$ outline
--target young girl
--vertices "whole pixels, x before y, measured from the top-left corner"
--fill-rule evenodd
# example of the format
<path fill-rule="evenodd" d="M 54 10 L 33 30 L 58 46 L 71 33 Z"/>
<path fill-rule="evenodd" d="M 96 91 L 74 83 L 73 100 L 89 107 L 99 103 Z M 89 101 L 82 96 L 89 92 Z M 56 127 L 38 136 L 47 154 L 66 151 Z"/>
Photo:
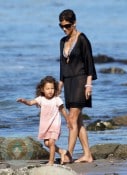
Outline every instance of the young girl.
<path fill-rule="evenodd" d="M 37 86 L 36 89 L 36 98 L 32 100 L 27 100 L 23 98 L 21 98 L 17 99 L 17 102 L 20 102 L 30 106 L 35 105 L 40 106 L 41 109 L 40 116 L 39 132 L 38 137 L 39 139 L 43 139 L 44 141 L 45 146 L 49 148 L 50 152 L 49 162 L 48 163 L 49 165 L 53 165 L 54 163 L 55 152 L 59 153 L 61 157 L 61 164 L 65 163 L 64 162 L 64 157 L 67 152 L 66 150 L 60 148 L 55 145 L 56 140 L 59 138 L 61 126 L 61 120 L 60 111 L 65 118 L 69 128 L 70 126 L 67 116 L 67 113 L 63 105 L 63 103 L 62 99 L 58 96 L 57 97 L 58 89 L 58 84 L 56 80 L 51 76 L 48 76 L 43 79 L 40 82 Z"/>

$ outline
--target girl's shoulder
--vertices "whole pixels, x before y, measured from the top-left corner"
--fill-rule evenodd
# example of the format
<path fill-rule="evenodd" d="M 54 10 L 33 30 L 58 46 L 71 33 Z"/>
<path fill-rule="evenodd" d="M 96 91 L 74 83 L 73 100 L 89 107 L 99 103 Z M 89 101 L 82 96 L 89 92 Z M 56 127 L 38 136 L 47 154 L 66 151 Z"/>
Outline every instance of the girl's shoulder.
<path fill-rule="evenodd" d="M 57 95 L 58 96 L 54 96 L 53 99 L 57 100 L 61 99 L 61 97 Z"/>
<path fill-rule="evenodd" d="M 63 104 L 63 101 L 61 97 L 60 96 L 56 96 L 54 97 L 57 103 Z"/>
<path fill-rule="evenodd" d="M 34 99 L 38 100 L 42 100 L 46 97 L 42 96 L 38 96 Z"/>

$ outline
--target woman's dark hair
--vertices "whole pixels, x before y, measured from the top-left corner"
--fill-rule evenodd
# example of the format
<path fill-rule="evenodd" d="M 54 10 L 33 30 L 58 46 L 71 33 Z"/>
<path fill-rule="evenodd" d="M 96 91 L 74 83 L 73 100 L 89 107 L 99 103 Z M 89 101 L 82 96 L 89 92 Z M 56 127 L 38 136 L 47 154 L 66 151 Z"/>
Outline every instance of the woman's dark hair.
<path fill-rule="evenodd" d="M 67 10 L 62 11 L 59 16 L 59 21 L 61 22 L 65 20 L 73 24 L 74 24 L 76 20 L 76 16 L 74 12 L 72 11 L 74 10 L 69 9 L 65 9 Z"/>
<path fill-rule="evenodd" d="M 56 79 L 51 76 L 47 76 L 41 80 L 39 84 L 38 82 L 38 85 L 36 87 L 36 97 L 40 96 L 44 96 L 44 92 L 43 94 L 42 90 L 44 87 L 46 83 L 53 83 L 54 85 L 54 90 L 55 88 L 54 95 L 55 96 L 56 96 L 58 92 L 58 82 L 55 80 Z"/>

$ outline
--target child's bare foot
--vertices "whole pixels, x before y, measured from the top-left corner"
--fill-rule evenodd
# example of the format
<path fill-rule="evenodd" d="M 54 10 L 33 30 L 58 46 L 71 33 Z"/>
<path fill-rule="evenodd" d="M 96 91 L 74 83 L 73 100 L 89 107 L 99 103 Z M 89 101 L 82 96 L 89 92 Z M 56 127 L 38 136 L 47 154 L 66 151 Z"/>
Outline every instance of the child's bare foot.
<path fill-rule="evenodd" d="M 67 163 L 72 163 L 72 157 L 69 151 L 66 151 L 66 154 L 64 156 L 64 164 Z"/>
<path fill-rule="evenodd" d="M 63 166 L 64 162 L 64 159 L 67 152 L 67 150 L 62 150 L 60 154 L 61 158 L 61 160 L 60 164 L 62 164 Z"/>

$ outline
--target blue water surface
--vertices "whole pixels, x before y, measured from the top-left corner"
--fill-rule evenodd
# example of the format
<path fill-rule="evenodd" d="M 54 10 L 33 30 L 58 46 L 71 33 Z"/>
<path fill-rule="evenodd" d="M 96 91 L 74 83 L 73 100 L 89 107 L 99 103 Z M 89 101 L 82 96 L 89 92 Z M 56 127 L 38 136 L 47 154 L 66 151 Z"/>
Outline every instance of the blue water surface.
<path fill-rule="evenodd" d="M 30 107 L 17 103 L 16 99 L 20 97 L 31 99 L 35 97 L 35 88 L 40 79 L 46 75 L 52 75 L 59 80 L 59 39 L 65 35 L 59 27 L 58 15 L 61 11 L 67 8 L 73 9 L 77 15 L 77 29 L 86 34 L 92 43 L 93 55 L 104 54 L 112 57 L 116 59 L 127 59 L 127 54 L 126 50 L 127 46 L 127 12 L 126 8 L 127 4 L 127 0 L 96 0 L 80 0 L 74 1 L 70 0 L 66 1 L 61 1 L 57 0 L 53 1 L 48 0 L 44 1 L 40 0 L 1 0 L 0 3 L 0 136 L 11 137 L 22 137 L 31 136 L 37 139 L 39 119 L 39 109 L 35 107 Z M 120 84 L 127 83 L 126 74 L 121 75 L 117 74 L 103 74 L 99 73 L 100 68 L 117 67 L 123 68 L 127 72 L 127 65 L 116 62 L 115 63 L 105 64 L 96 64 L 98 79 L 93 82 L 93 109 L 84 109 L 83 112 L 91 116 L 92 120 L 91 121 L 98 119 L 108 119 L 117 116 L 127 115 L 127 87 Z M 94 132 L 88 132 L 90 145 L 109 142 L 114 143 L 118 142 L 123 143 L 127 143 L 127 137 L 126 126 L 117 130 L 112 131 Z M 62 131 L 60 139 L 58 142 L 59 145 L 67 147 L 67 138 L 68 134 L 64 118 L 63 120 Z M 74 153 L 81 153 L 82 149 L 78 141 Z M 63 91 L 61 95 L 64 100 Z"/>

